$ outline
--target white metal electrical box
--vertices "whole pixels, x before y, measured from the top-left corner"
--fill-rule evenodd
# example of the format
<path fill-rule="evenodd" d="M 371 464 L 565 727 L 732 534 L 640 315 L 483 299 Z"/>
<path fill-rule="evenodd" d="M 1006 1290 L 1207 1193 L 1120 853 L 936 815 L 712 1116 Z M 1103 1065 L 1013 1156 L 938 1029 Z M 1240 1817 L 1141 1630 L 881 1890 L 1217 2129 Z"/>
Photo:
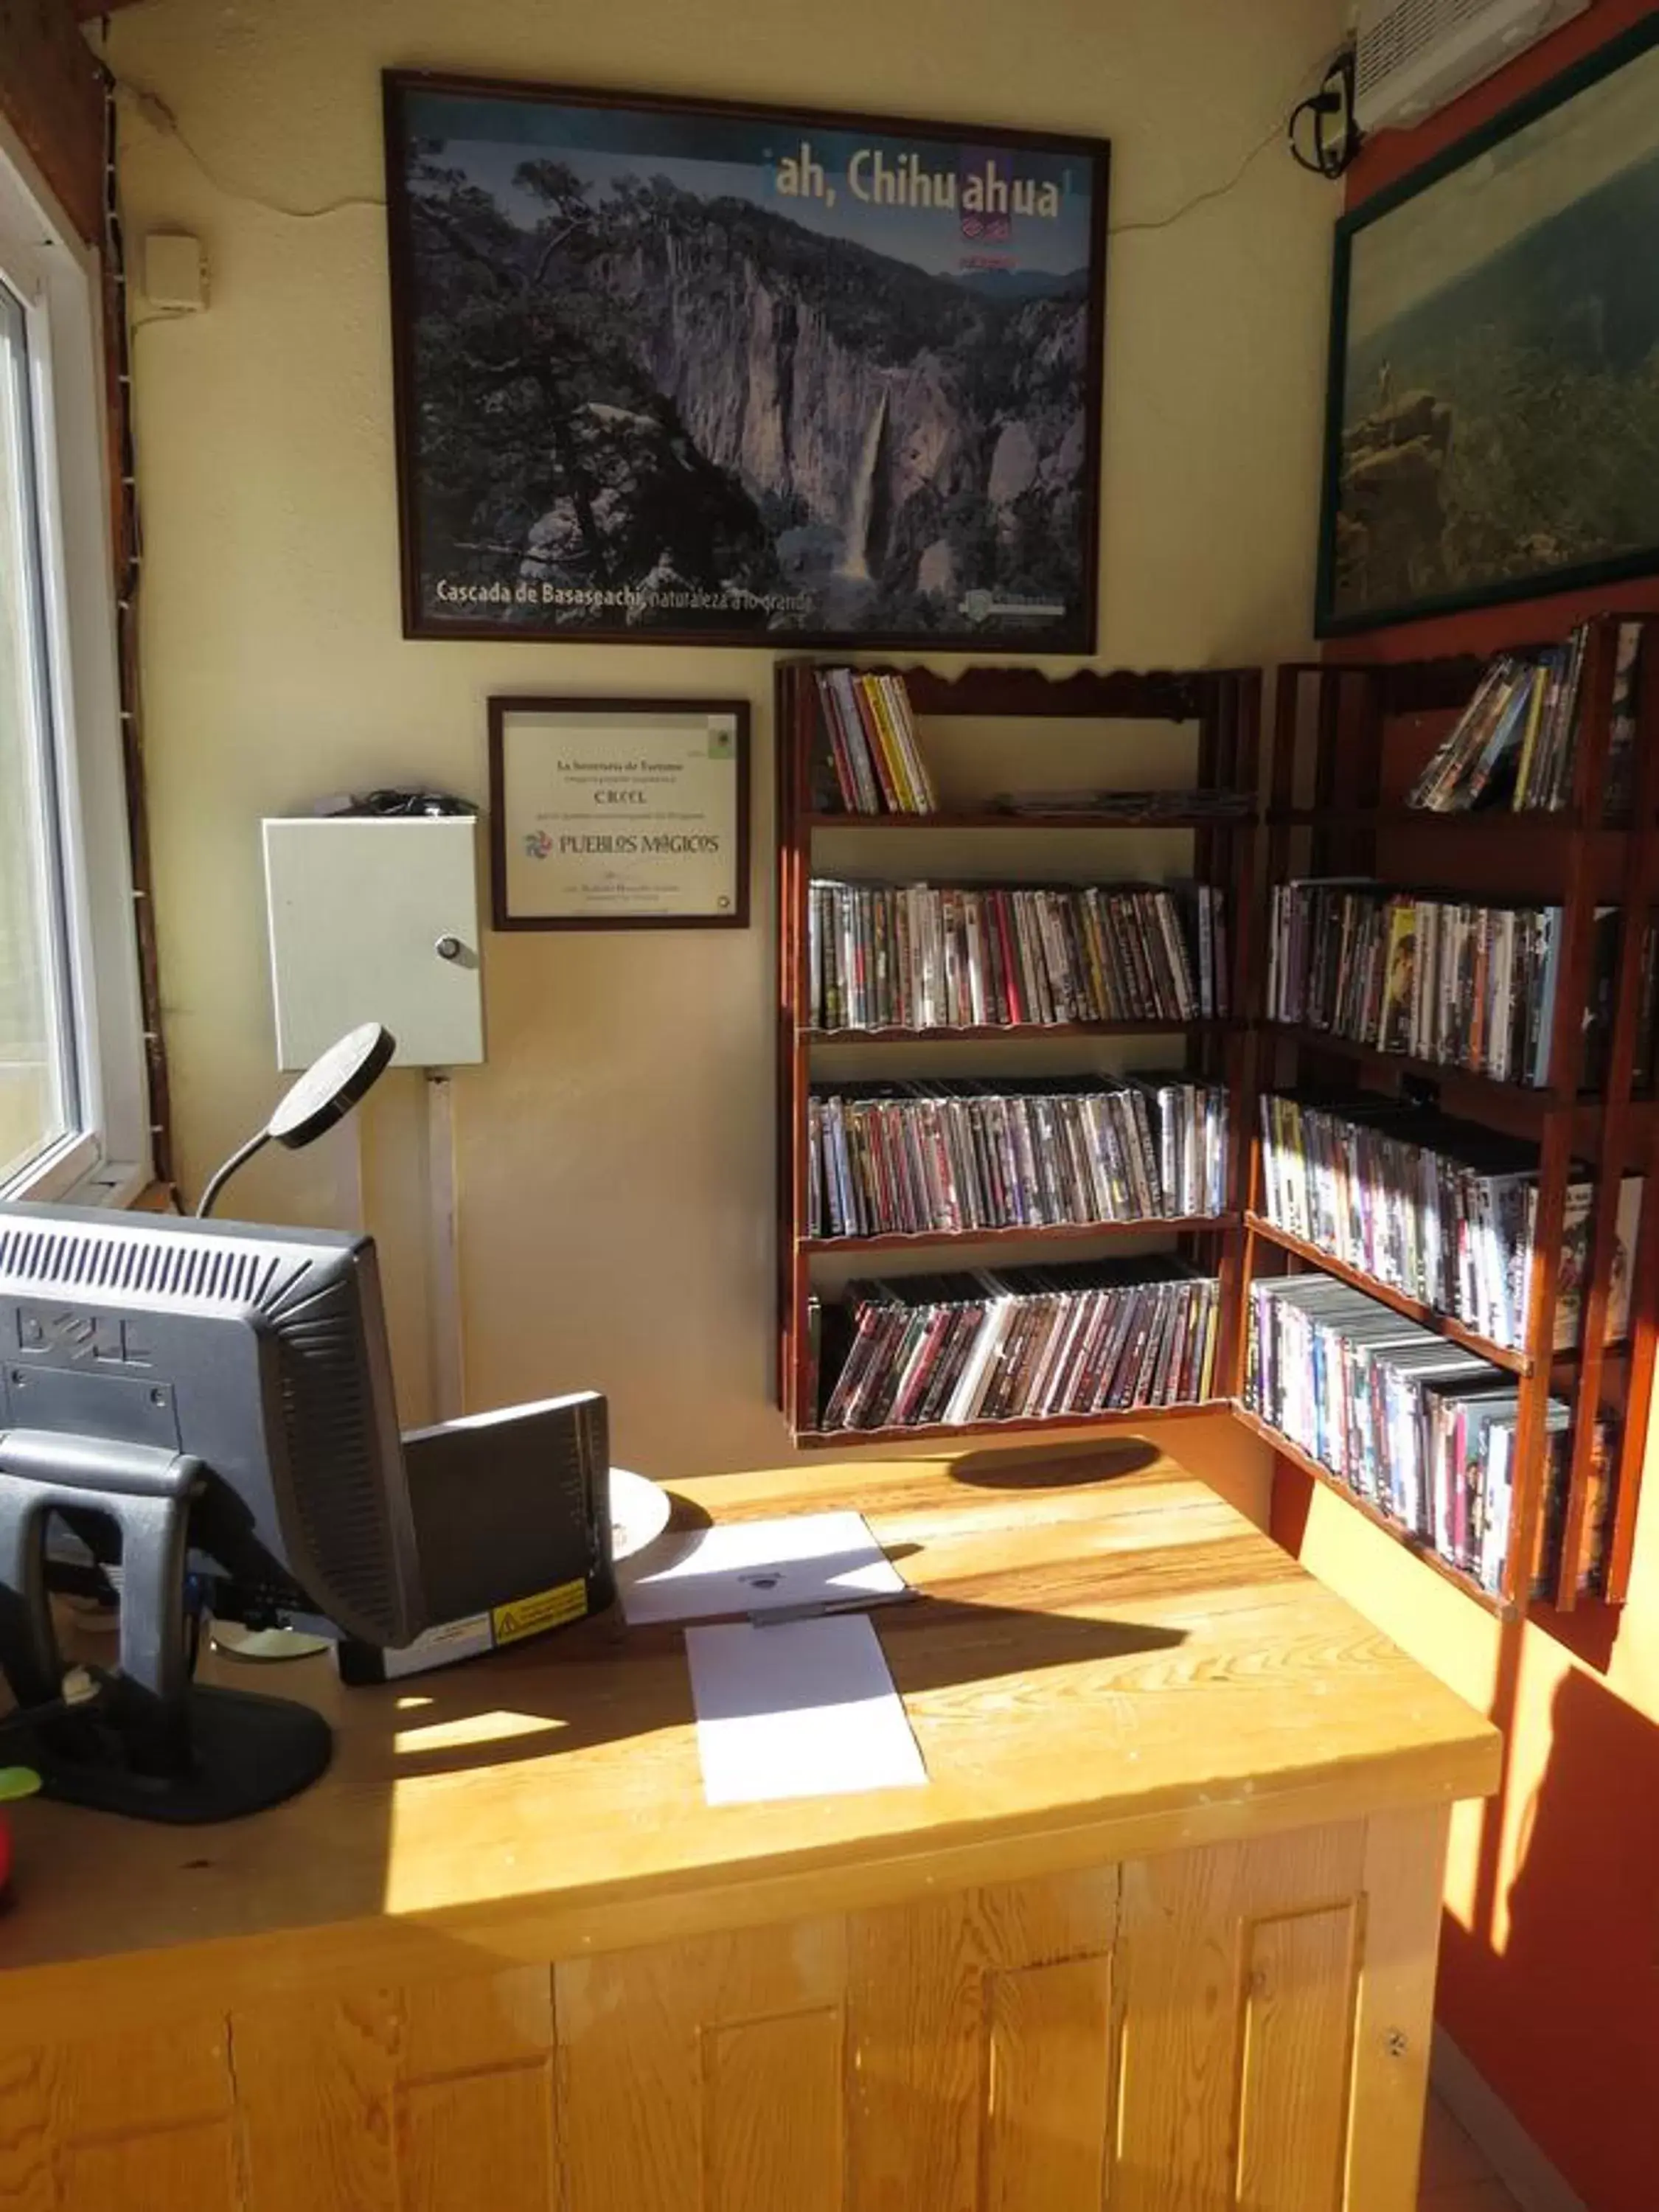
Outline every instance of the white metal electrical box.
<path fill-rule="evenodd" d="M 397 1038 L 394 1064 L 432 1067 L 476 1064 L 483 1059 L 478 913 L 478 821 L 471 817 L 392 817 L 266 818 L 263 825 L 267 906 L 279 1068 L 301 1069 L 345 1031 L 367 1020 L 381 1021 Z"/>

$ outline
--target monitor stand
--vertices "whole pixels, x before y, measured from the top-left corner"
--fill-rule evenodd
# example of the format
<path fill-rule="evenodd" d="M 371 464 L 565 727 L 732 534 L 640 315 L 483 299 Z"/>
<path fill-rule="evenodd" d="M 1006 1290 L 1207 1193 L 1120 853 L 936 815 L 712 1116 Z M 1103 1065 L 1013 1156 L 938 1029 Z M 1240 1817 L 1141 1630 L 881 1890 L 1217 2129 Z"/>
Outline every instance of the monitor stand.
<path fill-rule="evenodd" d="M 295 1794 L 326 1770 L 333 1741 L 327 1723 L 306 1705 L 191 1683 L 185 1627 L 185 1571 L 191 1505 L 207 1478 L 201 1462 L 162 1448 L 13 1429 L 0 1436 L 0 1668 L 20 1709 L 24 1760 L 40 1773 L 46 1795 L 153 1821 L 186 1825 L 223 1820 L 266 1808 Z M 118 1667 L 88 1709 L 64 1711 L 60 1691 L 64 1671 L 46 1591 L 46 1522 L 52 1512 L 96 1512 L 113 1522 L 120 1535 L 122 1571 Z M 27 1720 L 31 1707 L 42 1708 L 38 1723 Z"/>

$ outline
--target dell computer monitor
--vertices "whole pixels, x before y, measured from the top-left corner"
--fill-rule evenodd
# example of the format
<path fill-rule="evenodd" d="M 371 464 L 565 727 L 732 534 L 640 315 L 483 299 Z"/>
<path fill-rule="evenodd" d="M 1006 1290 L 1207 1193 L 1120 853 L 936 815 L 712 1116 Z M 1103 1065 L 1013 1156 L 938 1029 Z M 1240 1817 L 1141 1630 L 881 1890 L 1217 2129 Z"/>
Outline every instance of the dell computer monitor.
<path fill-rule="evenodd" d="M 374 1245 L 366 1237 L 18 1203 L 0 1206 L 0 1666 L 20 1706 L 43 1711 L 30 1759 L 54 1794 L 170 1820 L 216 1819 L 276 1802 L 314 1778 L 328 1758 L 327 1727 L 305 1706 L 190 1683 L 184 1583 L 192 1563 L 271 1607 L 323 1615 L 351 1636 L 378 1645 L 407 1644 L 426 1625 Z M 46 1524 L 57 1515 L 121 1570 L 120 1666 L 90 1711 L 58 1711 L 62 1672 L 46 1600 Z"/>

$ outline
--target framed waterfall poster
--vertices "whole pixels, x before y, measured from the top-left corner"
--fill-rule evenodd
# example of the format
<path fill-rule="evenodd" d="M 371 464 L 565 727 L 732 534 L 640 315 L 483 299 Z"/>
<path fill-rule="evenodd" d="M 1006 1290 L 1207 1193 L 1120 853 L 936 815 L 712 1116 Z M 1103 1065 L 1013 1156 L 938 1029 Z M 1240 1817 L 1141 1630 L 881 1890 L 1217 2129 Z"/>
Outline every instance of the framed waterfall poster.
<path fill-rule="evenodd" d="M 497 930 L 746 927 L 749 917 L 749 706 L 745 701 L 496 696 L 489 702 L 490 858 L 493 921 Z"/>
<path fill-rule="evenodd" d="M 1109 151 L 1103 141 L 395 72 L 384 78 L 404 629 L 410 636 L 1090 653 L 1095 645 Z"/>

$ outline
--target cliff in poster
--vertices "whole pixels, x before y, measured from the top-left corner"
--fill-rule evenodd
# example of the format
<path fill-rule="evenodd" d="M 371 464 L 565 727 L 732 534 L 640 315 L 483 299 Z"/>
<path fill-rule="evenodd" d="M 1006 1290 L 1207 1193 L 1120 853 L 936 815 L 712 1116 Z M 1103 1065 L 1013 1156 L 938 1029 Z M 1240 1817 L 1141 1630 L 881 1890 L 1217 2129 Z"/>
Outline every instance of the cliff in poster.
<path fill-rule="evenodd" d="M 668 173 L 581 175 L 571 162 L 428 136 L 410 141 L 407 178 L 408 300 L 416 563 L 422 614 L 433 620 L 534 629 L 871 635 L 1029 632 L 1034 647 L 1079 637 L 1087 627 L 1092 483 L 1088 428 L 1090 314 L 1085 270 L 1032 266 L 997 242 L 1042 224 L 1039 192 L 1060 213 L 1060 187 L 992 157 L 931 174 L 875 151 L 862 182 L 889 195 L 860 212 L 865 236 L 890 211 L 896 240 L 926 252 L 941 222 L 958 233 L 954 266 L 935 269 L 838 233 L 833 173 L 857 194 L 858 149 L 832 172 L 802 139 L 796 168 L 775 159 L 756 191 L 701 194 Z M 959 204 L 977 189 L 1006 198 L 978 225 Z M 678 163 L 705 179 L 714 164 Z"/>

